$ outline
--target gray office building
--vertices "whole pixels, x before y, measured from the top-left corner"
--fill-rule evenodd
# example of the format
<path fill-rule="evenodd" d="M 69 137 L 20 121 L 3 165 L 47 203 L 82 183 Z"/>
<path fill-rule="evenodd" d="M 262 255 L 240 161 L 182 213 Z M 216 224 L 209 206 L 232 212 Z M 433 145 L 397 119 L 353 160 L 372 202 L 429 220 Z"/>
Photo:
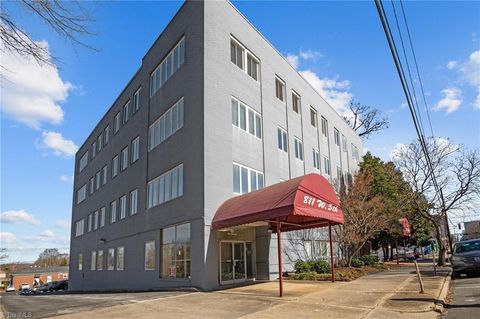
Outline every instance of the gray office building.
<path fill-rule="evenodd" d="M 310 173 L 320 173 L 333 184 L 342 176 L 349 178 L 356 170 L 362 149 L 361 139 L 313 88 L 230 2 L 205 2 L 187 1 L 179 10 L 143 58 L 141 66 L 80 148 L 76 156 L 70 259 L 70 290 L 155 289 L 169 287 L 195 287 L 205 290 L 215 289 L 222 285 L 245 281 L 274 279 L 278 274 L 276 237 L 266 225 L 257 224 L 228 229 L 212 230 L 211 224 L 217 210 L 227 199 Z"/>

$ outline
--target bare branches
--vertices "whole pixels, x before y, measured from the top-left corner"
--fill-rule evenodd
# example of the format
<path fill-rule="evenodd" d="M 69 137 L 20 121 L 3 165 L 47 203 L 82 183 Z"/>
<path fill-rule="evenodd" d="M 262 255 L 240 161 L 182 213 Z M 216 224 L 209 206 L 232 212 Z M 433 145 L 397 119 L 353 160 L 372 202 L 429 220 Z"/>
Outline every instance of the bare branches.
<path fill-rule="evenodd" d="M 349 109 L 351 113 L 351 116 L 345 116 L 344 119 L 354 131 L 356 131 L 360 137 L 367 139 L 373 134 L 377 133 L 382 130 L 386 129 L 389 125 L 389 121 L 387 117 L 382 117 L 380 110 L 371 107 L 367 105 L 363 105 L 353 100 L 350 101 Z"/>
<path fill-rule="evenodd" d="M 39 0 L 22 0 L 15 2 L 10 2 L 9 5 L 18 5 L 30 15 L 34 15 L 51 28 L 53 32 L 70 42 L 75 46 L 79 45 L 92 50 L 97 50 L 82 40 L 82 37 L 88 35 L 94 35 L 88 26 L 93 20 L 90 14 L 84 9 L 79 1 Z M 52 64 L 52 60 L 47 46 L 43 43 L 34 41 L 21 25 L 16 22 L 11 16 L 6 8 L 2 8 L 0 15 L 0 38 L 2 43 L 1 50 L 3 53 L 10 52 L 14 52 L 21 56 L 28 57 L 32 57 L 38 64 Z"/>

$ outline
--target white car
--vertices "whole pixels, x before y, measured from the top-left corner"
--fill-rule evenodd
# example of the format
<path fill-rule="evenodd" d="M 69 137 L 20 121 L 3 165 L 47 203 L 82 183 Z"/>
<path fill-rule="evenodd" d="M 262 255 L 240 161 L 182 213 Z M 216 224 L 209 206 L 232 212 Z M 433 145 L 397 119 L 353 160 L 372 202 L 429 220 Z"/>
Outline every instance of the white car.
<path fill-rule="evenodd" d="M 30 289 L 30 285 L 27 283 L 22 283 L 20 289 L 20 291 L 24 289 Z"/>
<path fill-rule="evenodd" d="M 6 288 L 6 292 L 14 292 L 15 291 L 15 287 L 14 286 L 10 286 Z"/>

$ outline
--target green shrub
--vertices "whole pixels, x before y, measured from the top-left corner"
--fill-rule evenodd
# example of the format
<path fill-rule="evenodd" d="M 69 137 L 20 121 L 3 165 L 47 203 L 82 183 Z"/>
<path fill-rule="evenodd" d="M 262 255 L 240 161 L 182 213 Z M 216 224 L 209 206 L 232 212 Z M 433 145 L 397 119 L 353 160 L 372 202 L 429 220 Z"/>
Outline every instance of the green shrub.
<path fill-rule="evenodd" d="M 312 270 L 319 274 L 330 273 L 331 270 L 330 265 L 330 264 L 323 260 L 317 260 L 309 263 L 312 265 Z"/>
<path fill-rule="evenodd" d="M 365 264 L 361 259 L 357 258 L 353 258 L 351 262 L 351 265 L 354 267 L 359 268 L 365 266 Z"/>
<path fill-rule="evenodd" d="M 316 280 L 316 273 L 314 272 L 302 272 L 304 273 L 300 273 L 297 275 L 299 280 Z"/>
<path fill-rule="evenodd" d="M 308 262 L 300 260 L 298 260 L 295 264 L 295 272 L 298 273 L 307 273 L 312 271 L 312 264 Z"/>
<path fill-rule="evenodd" d="M 377 256 L 371 255 L 367 255 L 360 257 L 360 259 L 363 262 L 365 266 L 370 266 L 374 265 L 374 264 L 379 262 L 379 260 Z"/>

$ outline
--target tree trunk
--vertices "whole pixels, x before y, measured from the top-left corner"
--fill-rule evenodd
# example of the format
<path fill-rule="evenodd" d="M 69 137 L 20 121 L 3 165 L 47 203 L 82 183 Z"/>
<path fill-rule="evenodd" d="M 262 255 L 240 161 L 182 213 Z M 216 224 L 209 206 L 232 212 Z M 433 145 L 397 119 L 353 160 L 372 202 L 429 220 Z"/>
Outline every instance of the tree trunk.
<path fill-rule="evenodd" d="M 440 266 L 444 266 L 446 262 L 445 257 L 446 259 L 446 252 L 447 250 L 442 240 L 441 239 L 440 228 L 436 222 L 432 223 L 434 224 L 436 232 L 436 239 L 439 246 L 438 261 L 438 265 Z M 435 249 L 435 247 L 432 248 Z"/>
<path fill-rule="evenodd" d="M 393 261 L 394 256 L 393 249 L 393 245 L 394 244 L 390 245 L 390 259 L 388 260 Z"/>

